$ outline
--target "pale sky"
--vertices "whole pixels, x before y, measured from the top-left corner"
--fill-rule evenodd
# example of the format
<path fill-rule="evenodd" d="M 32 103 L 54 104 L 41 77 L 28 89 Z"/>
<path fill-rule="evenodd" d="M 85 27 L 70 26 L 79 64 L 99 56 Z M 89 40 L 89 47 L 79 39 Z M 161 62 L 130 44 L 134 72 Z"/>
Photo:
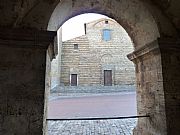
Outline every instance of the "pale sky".
<path fill-rule="evenodd" d="M 62 26 L 62 40 L 64 41 L 80 36 L 85 34 L 84 31 L 84 23 L 86 23 L 102 18 L 108 18 L 108 17 L 103 15 L 91 13 L 87 13 L 89 14 L 84 14 L 76 16 L 72 18 L 65 22 Z"/>

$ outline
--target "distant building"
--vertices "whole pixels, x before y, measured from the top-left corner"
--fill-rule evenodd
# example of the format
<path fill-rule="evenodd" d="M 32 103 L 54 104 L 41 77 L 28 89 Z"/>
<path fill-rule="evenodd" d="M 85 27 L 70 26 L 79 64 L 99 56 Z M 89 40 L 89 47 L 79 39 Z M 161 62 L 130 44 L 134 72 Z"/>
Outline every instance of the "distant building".
<path fill-rule="evenodd" d="M 122 27 L 116 22 L 112 20 L 108 19 L 100 19 L 95 21 L 85 24 L 85 35 L 63 42 L 62 46 L 61 67 L 61 75 L 60 82 L 62 86 L 99 86 L 124 85 L 128 85 L 135 84 L 135 69 L 133 63 L 127 59 L 126 55 L 133 52 L 133 46 L 131 41 L 128 35 Z"/>

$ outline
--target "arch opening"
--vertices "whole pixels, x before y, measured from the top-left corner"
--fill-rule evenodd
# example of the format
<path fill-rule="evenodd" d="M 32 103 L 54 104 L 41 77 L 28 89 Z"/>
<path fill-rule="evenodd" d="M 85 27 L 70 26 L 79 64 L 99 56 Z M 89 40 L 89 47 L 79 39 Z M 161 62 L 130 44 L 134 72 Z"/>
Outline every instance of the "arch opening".
<path fill-rule="evenodd" d="M 112 18 L 121 24 L 131 38 L 132 39 L 135 51 L 127 56 L 128 58 L 134 62 L 136 67 L 137 89 L 137 105 L 138 115 L 143 115 L 152 117 L 149 119 L 138 119 L 138 125 L 134 130 L 134 134 L 145 134 L 162 133 L 166 134 L 166 123 L 158 122 L 159 128 L 155 128 L 155 125 L 157 125 L 156 119 L 160 119 L 160 121 L 166 121 L 165 113 L 165 105 L 164 100 L 159 101 L 158 99 L 162 97 L 164 98 L 163 82 L 162 78 L 157 77 L 162 74 L 161 61 L 161 55 L 158 48 L 158 39 L 160 35 L 157 24 L 155 19 L 143 3 L 137 0 L 131 1 L 114 1 L 110 2 L 106 1 L 85 1 L 68 1 L 64 1 L 56 7 L 50 19 L 48 26 L 48 30 L 56 30 L 66 21 L 74 16 L 84 13 L 88 13 L 90 12 L 94 13 L 98 13 L 106 15 Z M 150 122 L 153 118 L 155 122 Z M 155 103 L 159 103 L 159 105 L 155 105 Z M 164 111 L 159 111 L 163 109 Z"/>
<path fill-rule="evenodd" d="M 52 63 L 52 67 L 56 66 L 58 62 L 56 61 L 60 61 L 60 68 L 55 68 L 60 70 L 59 76 L 60 84 L 54 88 L 52 88 L 52 94 L 58 95 L 59 99 L 49 104 L 49 111 L 50 113 L 49 118 L 67 118 L 100 117 L 98 118 L 107 117 L 124 117 L 135 116 L 137 115 L 136 108 L 135 76 L 134 64 L 130 61 L 129 61 L 126 55 L 134 50 L 133 44 L 130 38 L 122 26 L 121 26 L 114 20 L 105 16 L 96 17 L 99 14 L 83 14 L 73 18 L 68 21 L 60 28 L 58 37 L 60 42 L 59 45 L 60 50 L 61 58 L 57 58 L 55 63 Z M 71 34 L 74 36 L 68 37 L 64 37 L 62 30 L 67 31 L 66 35 L 67 34 L 82 29 L 75 29 L 76 25 L 70 26 L 71 23 L 81 23 L 80 19 L 85 19 L 82 24 L 82 28 L 83 32 L 77 35 Z M 71 105 L 64 105 L 71 107 L 75 109 L 74 111 L 69 111 L 66 106 L 63 110 L 64 97 L 65 97 L 67 101 L 69 100 L 75 99 Z M 109 40 L 104 39 L 104 30 L 110 30 L 110 36 Z M 60 112 L 56 109 L 54 108 L 58 101 L 60 105 L 59 109 L 63 112 Z M 97 100 L 97 104 L 92 106 L 91 103 L 94 104 L 89 99 Z M 132 127 L 135 125 L 136 120 L 129 120 L 132 121 Z M 126 102 L 126 107 L 123 106 L 123 102 Z M 54 112 L 55 109 L 59 112 L 59 117 L 58 114 L 58 113 Z M 75 83 L 72 78 L 76 77 Z M 86 100 L 82 100 L 82 95 L 85 99 L 86 96 Z M 106 110 L 105 112 L 99 111 L 103 109 Z M 112 102 L 111 98 L 114 98 L 114 102 Z M 91 19 L 88 19 L 93 16 L 96 16 Z M 79 108 L 79 104 L 81 104 L 81 109 Z M 108 104 L 105 106 L 100 104 Z M 62 114 L 66 111 L 66 115 Z M 64 42 L 62 42 L 61 35 Z M 78 47 L 74 48 L 76 44 Z M 105 103 L 107 99 L 109 102 Z M 61 128 L 60 130 L 56 132 L 61 132 Z M 78 103 L 81 101 L 83 103 Z"/>
<path fill-rule="evenodd" d="M 2 94 L 0 102 L 2 103 L 1 109 L 1 124 L 2 134 L 43 134 L 46 128 L 46 101 L 50 85 L 49 80 L 50 62 L 54 56 L 53 44 L 57 29 L 68 19 L 79 14 L 91 12 L 103 14 L 113 18 L 124 27 L 133 41 L 134 45 L 134 49 L 133 53 L 129 54 L 128 58 L 135 63 L 136 68 L 138 113 L 140 115 L 148 115 L 150 118 L 142 119 L 138 119 L 137 127 L 133 130 L 135 135 L 153 135 L 158 134 L 162 135 L 179 133 L 179 121 L 177 120 L 179 112 L 178 98 L 179 92 L 179 71 L 179 15 L 177 2 L 173 1 L 154 2 L 153 0 L 142 1 L 144 0 L 112 0 L 90 0 L 86 1 L 82 0 L 53 0 L 13 1 L 11 0 L 6 2 L 1 2 L 1 21 L 0 19 L 1 29 L 0 39 L 1 45 L 1 75 L 2 77 L 0 85 Z M 111 60 L 111 55 L 107 54 L 101 59 L 104 64 Z M 108 42 L 110 31 L 106 29 L 104 39 Z M 79 47 L 75 44 L 76 52 Z"/>

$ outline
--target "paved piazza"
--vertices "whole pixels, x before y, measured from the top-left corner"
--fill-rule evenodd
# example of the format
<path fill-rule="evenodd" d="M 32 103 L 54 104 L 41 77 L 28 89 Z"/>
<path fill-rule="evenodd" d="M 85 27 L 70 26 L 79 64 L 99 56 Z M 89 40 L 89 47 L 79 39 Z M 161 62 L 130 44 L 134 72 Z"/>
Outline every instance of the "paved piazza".
<path fill-rule="evenodd" d="M 132 131 L 135 126 L 136 126 L 137 120 L 138 119 L 124 119 L 114 120 L 110 119 L 112 120 L 94 120 L 88 121 L 84 120 L 72 121 L 49 121 L 48 124 L 48 131 L 49 135 L 132 135 Z"/>
<path fill-rule="evenodd" d="M 135 116 L 137 115 L 136 98 L 136 94 L 134 93 L 126 93 L 120 94 L 116 93 L 116 95 L 103 95 L 95 96 L 75 97 L 61 97 L 51 100 L 50 101 L 48 107 L 48 118 L 51 119 L 65 118 L 69 118 L 98 117 L 120 117 Z"/>

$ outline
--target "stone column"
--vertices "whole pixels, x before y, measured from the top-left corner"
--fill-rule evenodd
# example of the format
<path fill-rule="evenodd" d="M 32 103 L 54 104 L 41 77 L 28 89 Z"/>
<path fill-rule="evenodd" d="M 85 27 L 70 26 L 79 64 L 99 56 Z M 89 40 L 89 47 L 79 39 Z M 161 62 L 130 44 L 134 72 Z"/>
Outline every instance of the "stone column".
<path fill-rule="evenodd" d="M 159 39 L 159 44 L 161 52 L 162 65 L 163 83 L 165 98 L 165 106 L 167 129 L 167 134 L 170 135 L 179 135 L 180 133 L 180 39 L 169 39 L 165 38 L 167 39 Z"/>
<path fill-rule="evenodd" d="M 136 71 L 137 87 L 137 107 L 138 115 L 148 115 L 151 117 L 147 118 L 139 118 L 138 121 L 137 126 L 134 130 L 134 135 L 166 135 L 167 133 L 166 122 L 165 105 L 164 90 L 163 86 L 162 67 L 162 63 L 161 54 L 159 46 L 158 41 L 153 41 L 155 42 L 150 43 L 128 55 L 128 58 L 134 62 L 135 64 Z"/>
<path fill-rule="evenodd" d="M 165 39 L 161 38 L 151 43 L 146 45 L 142 48 L 139 49 L 128 55 L 128 58 L 134 62 L 136 66 L 137 88 L 137 103 L 138 115 L 149 115 L 151 118 L 142 118 L 138 119 L 138 123 L 136 128 L 134 130 L 134 134 L 137 135 L 178 135 L 180 132 L 180 127 L 179 129 L 180 123 L 180 41 L 176 39 Z"/>
<path fill-rule="evenodd" d="M 48 71 L 46 71 L 46 66 L 49 67 L 50 60 L 54 56 L 53 47 L 53 42 L 56 32 L 43 31 L 31 30 L 9 29 L 4 29 L 0 28 L 0 134 L 5 135 L 42 135 L 44 130 L 43 125 L 45 128 L 46 120 L 46 106 L 45 108 L 46 95 L 44 94 L 49 93 L 44 89 L 48 90 L 49 86 L 48 82 L 45 87 L 45 76 L 48 81 L 46 74 L 50 69 L 48 67 Z M 49 63 L 45 64 L 47 60 Z"/>

